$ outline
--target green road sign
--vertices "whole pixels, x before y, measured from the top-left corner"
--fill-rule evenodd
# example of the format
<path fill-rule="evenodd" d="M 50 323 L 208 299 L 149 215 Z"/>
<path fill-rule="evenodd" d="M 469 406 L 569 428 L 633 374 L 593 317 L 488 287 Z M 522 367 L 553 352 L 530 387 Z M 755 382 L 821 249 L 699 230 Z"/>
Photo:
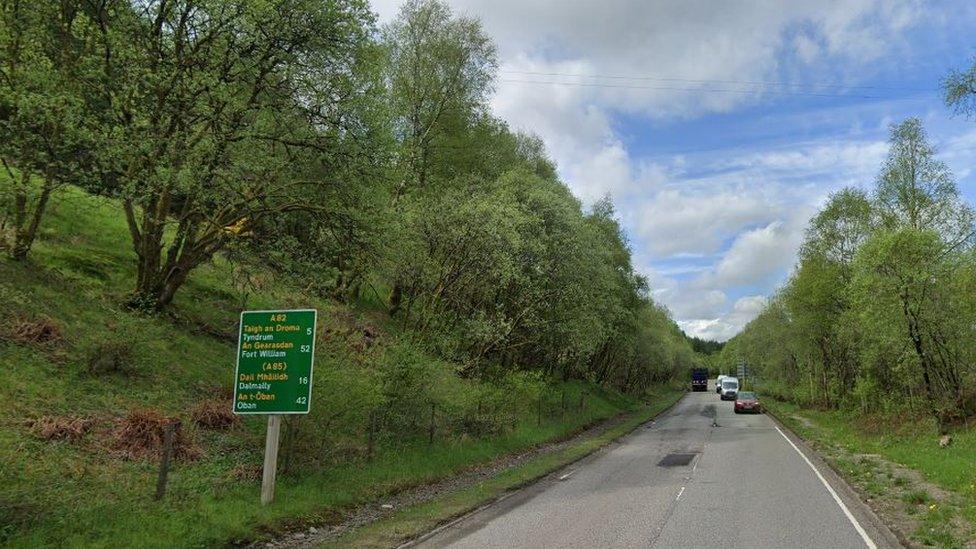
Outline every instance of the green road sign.
<path fill-rule="evenodd" d="M 310 406 L 317 310 L 284 310 L 280 311 L 245 311 L 241 313 L 239 340 L 235 375 L 233 412 L 237 414 L 305 414 L 309 412 Z"/>

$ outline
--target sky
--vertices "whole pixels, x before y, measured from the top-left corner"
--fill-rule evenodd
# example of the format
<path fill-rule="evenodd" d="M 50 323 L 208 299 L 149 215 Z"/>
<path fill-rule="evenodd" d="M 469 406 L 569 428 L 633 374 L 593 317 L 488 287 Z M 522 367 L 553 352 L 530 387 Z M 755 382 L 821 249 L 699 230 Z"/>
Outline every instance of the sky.
<path fill-rule="evenodd" d="M 543 138 L 563 180 L 586 207 L 607 194 L 611 196 L 633 252 L 635 268 L 649 278 L 654 300 L 665 305 L 686 334 L 726 341 L 758 314 L 767 299 L 789 278 L 807 223 L 833 192 L 849 185 L 871 190 L 887 150 L 888 126 L 913 116 L 921 118 L 940 159 L 949 165 L 966 200 L 976 203 L 976 121 L 953 115 L 943 104 L 938 85 L 950 70 L 967 68 L 976 61 L 976 1 L 850 0 L 447 0 L 456 14 L 479 18 L 498 48 L 499 70 L 490 107 L 515 130 L 533 133 Z M 400 0 L 372 0 L 381 24 L 396 16 Z"/>

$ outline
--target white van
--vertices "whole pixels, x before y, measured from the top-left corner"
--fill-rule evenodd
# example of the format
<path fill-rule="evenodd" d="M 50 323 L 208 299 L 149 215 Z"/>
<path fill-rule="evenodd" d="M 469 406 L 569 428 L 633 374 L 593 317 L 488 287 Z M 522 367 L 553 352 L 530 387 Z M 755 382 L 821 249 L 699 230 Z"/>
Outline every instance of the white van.
<path fill-rule="evenodd" d="M 739 383 L 737 378 L 729 376 L 726 376 L 721 382 L 720 396 L 722 400 L 735 400 L 739 389 Z"/>
<path fill-rule="evenodd" d="M 717 393 L 721 393 L 721 389 L 722 383 L 723 380 L 729 377 L 729 376 L 722 374 L 724 375 L 719 375 L 716 380 L 715 388 L 715 392 Z"/>

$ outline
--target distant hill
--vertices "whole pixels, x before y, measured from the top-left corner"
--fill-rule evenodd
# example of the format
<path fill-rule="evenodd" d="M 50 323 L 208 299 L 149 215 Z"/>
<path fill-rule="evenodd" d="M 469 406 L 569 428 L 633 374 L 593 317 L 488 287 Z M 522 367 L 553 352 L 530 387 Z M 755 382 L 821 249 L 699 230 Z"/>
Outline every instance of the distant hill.
<path fill-rule="evenodd" d="M 725 344 L 724 342 L 703 339 L 696 337 L 688 337 L 688 339 L 691 344 L 694 351 L 702 354 L 709 355 L 717 353 L 721 351 Z"/>

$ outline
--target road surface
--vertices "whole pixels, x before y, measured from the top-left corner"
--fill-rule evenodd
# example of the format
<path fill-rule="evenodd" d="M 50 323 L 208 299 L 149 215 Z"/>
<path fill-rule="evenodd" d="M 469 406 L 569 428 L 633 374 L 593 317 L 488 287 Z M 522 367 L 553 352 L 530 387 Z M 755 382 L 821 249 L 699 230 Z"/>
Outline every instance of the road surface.
<path fill-rule="evenodd" d="M 831 548 L 895 547 L 897 540 L 827 467 L 765 415 L 734 415 L 731 402 L 722 402 L 714 392 L 689 393 L 673 409 L 616 444 L 484 510 L 471 515 L 418 543 L 419 547 L 488 548 L 647 547 L 678 548 Z"/>

